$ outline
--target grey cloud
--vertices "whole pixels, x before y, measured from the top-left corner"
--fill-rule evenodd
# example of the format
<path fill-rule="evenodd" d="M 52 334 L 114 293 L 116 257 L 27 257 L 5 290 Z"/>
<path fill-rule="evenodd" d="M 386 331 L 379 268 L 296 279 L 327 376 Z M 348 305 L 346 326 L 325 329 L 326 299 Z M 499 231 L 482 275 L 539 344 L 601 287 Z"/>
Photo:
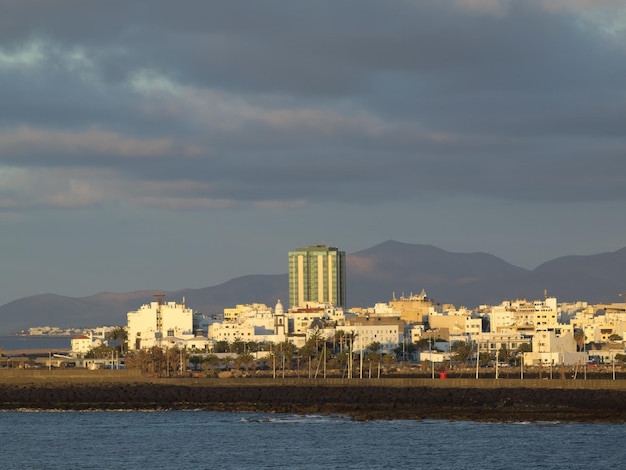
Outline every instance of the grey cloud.
<path fill-rule="evenodd" d="M 26 44 L 40 41 L 44 58 L 31 67 L 0 67 L 0 162 L 13 167 L 111 169 L 121 183 L 100 188 L 93 201 L 125 199 L 165 206 L 176 200 L 239 201 L 372 202 L 418 198 L 428 193 L 470 193 L 498 198 L 535 201 L 626 200 L 623 171 L 626 64 L 623 39 L 592 28 L 576 12 L 541 9 L 541 2 L 511 2 L 502 15 L 462 9 L 454 2 L 317 2 L 305 5 L 295 2 L 86 2 L 65 0 L 57 2 L 0 2 L 5 13 L 0 20 L 0 51 L 14 53 Z M 47 136 L 51 145 L 2 146 L 2 138 L 27 128 Z M 141 93 L 133 83 L 144 72 L 165 84 Z M 77 134 L 109 136 L 94 145 Z M 169 180 L 188 182 L 161 190 Z M 82 55 L 84 62 L 69 60 Z"/>

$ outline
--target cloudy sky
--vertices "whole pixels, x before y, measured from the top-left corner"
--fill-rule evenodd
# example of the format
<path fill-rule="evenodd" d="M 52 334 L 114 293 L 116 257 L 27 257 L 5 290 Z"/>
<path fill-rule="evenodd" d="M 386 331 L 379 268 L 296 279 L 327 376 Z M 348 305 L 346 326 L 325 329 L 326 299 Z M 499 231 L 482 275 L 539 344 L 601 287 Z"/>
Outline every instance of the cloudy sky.
<path fill-rule="evenodd" d="M 527 269 L 558 256 L 613 251 L 626 245 L 626 13 L 624 0 L 454 0 L 178 1 L 0 0 L 0 231 L 2 243 L 0 305 L 30 295 L 48 292 L 81 297 L 99 292 L 208 287 L 242 275 L 287 272 L 287 252 L 299 246 L 323 242 L 353 253 L 389 239 L 410 243 L 431 244 L 453 252 L 488 252 Z"/>

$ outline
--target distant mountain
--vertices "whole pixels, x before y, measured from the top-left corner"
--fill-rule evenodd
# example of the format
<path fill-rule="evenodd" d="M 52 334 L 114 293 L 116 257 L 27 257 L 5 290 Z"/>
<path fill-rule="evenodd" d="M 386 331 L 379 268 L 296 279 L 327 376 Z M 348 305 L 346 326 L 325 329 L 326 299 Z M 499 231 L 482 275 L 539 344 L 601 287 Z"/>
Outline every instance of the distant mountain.
<path fill-rule="evenodd" d="M 491 292 L 491 288 L 497 280 L 516 278 L 526 275 L 528 271 L 510 264 L 492 255 L 484 253 L 453 253 L 429 245 L 407 244 L 390 240 L 370 248 L 347 256 L 347 281 L 348 301 L 349 305 L 370 306 L 377 302 L 386 302 L 394 296 L 417 294 L 424 288 L 428 295 L 441 303 L 452 303 L 472 306 L 487 302 L 490 299 L 501 299 L 498 292 Z"/>
<path fill-rule="evenodd" d="M 428 245 L 402 243 L 390 240 L 365 250 L 347 255 L 347 297 L 349 306 L 372 306 L 378 302 L 387 302 L 394 296 L 417 294 L 423 289 L 438 302 L 473 307 L 483 304 L 499 304 L 502 300 L 522 298 L 535 299 L 542 298 L 544 289 L 561 301 L 585 300 L 593 303 L 618 301 L 617 293 L 626 292 L 626 248 L 611 253 L 583 256 L 569 256 L 548 261 L 531 271 L 515 266 L 487 253 L 454 253 Z M 165 293 L 167 300 L 180 302 L 184 297 L 186 305 L 197 311 L 208 313 L 221 312 L 224 308 L 247 303 L 258 302 L 273 306 L 279 298 L 288 306 L 288 279 L 286 274 L 274 275 L 250 275 L 236 278 L 217 286 L 168 292 L 158 291 L 141 291 L 126 293 L 103 293 L 78 299 L 50 294 L 37 295 L 20 299 L 0 307 L 0 336 L 33 326 L 86 327 L 104 325 L 126 325 L 126 313 L 154 300 L 154 294 Z"/>

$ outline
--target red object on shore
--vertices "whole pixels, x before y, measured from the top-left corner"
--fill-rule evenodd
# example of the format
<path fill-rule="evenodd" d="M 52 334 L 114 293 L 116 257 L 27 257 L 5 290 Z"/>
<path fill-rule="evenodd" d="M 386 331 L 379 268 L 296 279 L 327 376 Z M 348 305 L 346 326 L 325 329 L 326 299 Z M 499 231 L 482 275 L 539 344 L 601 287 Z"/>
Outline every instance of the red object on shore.
<path fill-rule="evenodd" d="M 443 372 L 442 372 L 439 374 L 441 379 L 446 379 L 447 377 L 447 373 Z"/>

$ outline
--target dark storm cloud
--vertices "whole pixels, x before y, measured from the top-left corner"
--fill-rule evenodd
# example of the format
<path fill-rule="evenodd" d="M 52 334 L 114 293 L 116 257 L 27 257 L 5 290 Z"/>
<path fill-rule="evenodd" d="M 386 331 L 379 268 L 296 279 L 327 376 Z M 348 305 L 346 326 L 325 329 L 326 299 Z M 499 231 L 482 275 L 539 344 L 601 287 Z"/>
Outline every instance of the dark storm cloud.
<path fill-rule="evenodd" d="M 67 2 L 3 1 L 0 22 L 0 163 L 23 172 L 59 168 L 77 170 L 73 173 L 55 172 L 41 190 L 24 196 L 30 206 L 46 198 L 45 191 L 62 193 L 69 177 L 80 195 L 90 188 L 89 202 L 123 199 L 164 207 L 203 207 L 198 201 L 255 201 L 370 202 L 414 198 L 431 192 L 470 193 L 499 198 L 535 201 L 624 200 L 626 191 L 623 173 L 626 64 L 625 25 L 598 23 L 592 3 L 546 9 L 543 1 L 341 2 L 162 2 Z M 20 190 L 16 186 L 7 197 L 6 207 L 20 207 Z M 71 206 L 72 191 L 58 199 Z"/>

